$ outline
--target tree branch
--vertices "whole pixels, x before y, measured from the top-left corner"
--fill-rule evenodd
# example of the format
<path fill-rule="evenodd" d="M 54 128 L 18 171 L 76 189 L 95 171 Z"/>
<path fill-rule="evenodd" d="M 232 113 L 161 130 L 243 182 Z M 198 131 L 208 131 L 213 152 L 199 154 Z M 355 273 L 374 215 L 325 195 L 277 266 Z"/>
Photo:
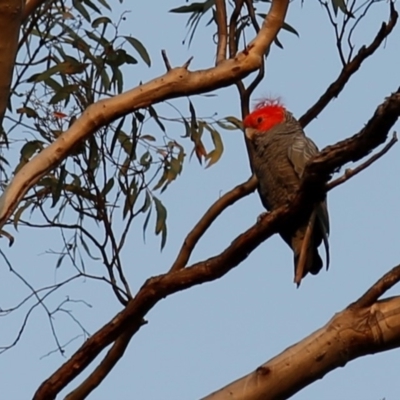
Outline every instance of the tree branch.
<path fill-rule="evenodd" d="M 398 14 L 394 7 L 392 0 L 390 3 L 390 17 L 388 23 L 383 23 L 380 29 L 372 43 L 366 47 L 365 46 L 361 47 L 356 56 L 348 63 L 344 67 L 336 80 L 331 84 L 320 98 L 299 120 L 303 127 L 307 125 L 320 114 L 323 109 L 327 106 L 332 99 L 338 96 L 354 73 L 358 70 L 365 59 L 372 55 L 389 35 L 392 31 L 397 22 Z"/>
<path fill-rule="evenodd" d="M 388 152 L 398 140 L 395 132 L 391 139 L 383 149 L 375 154 L 366 161 L 353 169 L 346 169 L 345 173 L 340 177 L 328 183 L 327 190 L 331 190 L 341 184 L 345 182 L 359 173 L 371 165 L 380 158 Z"/>
<path fill-rule="evenodd" d="M 26 0 L 23 15 L 23 21 L 25 22 L 27 18 L 47 0 Z"/>
<path fill-rule="evenodd" d="M 65 397 L 65 400 L 78 400 L 85 399 L 94 389 L 100 385 L 100 384 L 111 371 L 124 354 L 133 336 L 138 330 L 136 326 L 131 326 L 123 333 L 122 333 L 114 343 L 109 351 L 100 364 L 77 388 Z"/>
<path fill-rule="evenodd" d="M 171 271 L 176 271 L 184 268 L 189 260 L 191 254 L 198 241 L 204 234 L 219 215 L 228 207 L 233 204 L 238 200 L 253 192 L 256 188 L 257 184 L 257 180 L 255 176 L 252 176 L 245 182 L 237 186 L 225 194 L 216 201 L 212 205 L 201 218 L 195 226 L 186 237 L 177 257 L 170 270 Z"/>
<path fill-rule="evenodd" d="M 261 243 L 280 229 L 286 222 L 295 217 L 318 201 L 326 190 L 325 183 L 333 172 L 337 170 L 340 166 L 350 161 L 356 161 L 370 153 L 372 149 L 384 142 L 391 128 L 396 121 L 400 113 L 400 89 L 390 96 L 378 107 L 373 116 L 359 133 L 334 145 L 326 147 L 307 164 L 299 191 L 289 203 L 267 214 L 257 223 L 235 239 L 227 248 L 218 255 L 180 270 L 163 274 L 147 280 L 137 294 L 121 312 L 94 334 L 77 350 L 75 354 L 45 381 L 41 385 L 34 396 L 34 400 L 40 400 L 52 398 L 86 368 L 104 348 L 116 340 L 128 326 L 134 325 L 139 327 L 142 320 L 148 311 L 160 300 L 172 294 L 221 277 L 237 266 Z"/>
<path fill-rule="evenodd" d="M 253 372 L 237 380 L 223 388 L 207 396 L 202 400 L 224 400 L 231 397 L 237 400 L 270 400 L 287 399 L 307 386 L 338 367 L 343 367 L 350 361 L 363 356 L 389 350 L 400 346 L 400 296 L 376 302 L 372 301 L 370 305 L 355 308 L 350 306 L 336 315 L 323 327 L 259 367 Z M 377 286 L 381 289 L 376 292 L 383 294 L 395 281 L 392 277 L 396 276 L 396 283 L 400 278 L 400 265 L 380 280 L 368 291 L 366 295 Z"/>
<path fill-rule="evenodd" d="M 22 17 L 24 10 L 24 0 L 7 0 L 0 2 L 0 25 L 1 29 L 0 42 L 0 115 L 0 127 L 1 127 L 5 111 L 7 107 L 16 56 L 17 52 L 19 35 L 22 21 Z"/>
<path fill-rule="evenodd" d="M 348 308 L 351 309 L 360 309 L 372 306 L 383 294 L 400 281 L 400 264 L 387 273 L 380 279 L 364 294 L 355 302 L 351 304 Z"/>
<path fill-rule="evenodd" d="M 215 17 L 216 15 L 217 33 L 217 48 L 216 61 L 216 65 L 220 64 L 222 61 L 226 60 L 227 43 L 228 39 L 227 24 L 227 17 L 225 0 L 216 0 L 215 3 L 216 10 Z"/>
<path fill-rule="evenodd" d="M 101 127 L 133 111 L 168 99 L 206 92 L 227 86 L 246 76 L 260 67 L 264 53 L 273 41 L 282 26 L 288 6 L 288 0 L 273 0 L 271 6 L 258 35 L 249 45 L 246 50 L 237 54 L 234 58 L 209 69 L 192 72 L 188 71 L 185 66 L 172 69 L 162 76 L 126 92 L 108 99 L 101 100 L 94 104 L 90 105 L 68 130 L 58 137 L 58 139 L 29 161 L 15 176 L 0 199 L 0 230 L 2 228 L 25 194 L 30 189 L 44 176 L 68 156 L 76 144 L 92 135 Z"/>

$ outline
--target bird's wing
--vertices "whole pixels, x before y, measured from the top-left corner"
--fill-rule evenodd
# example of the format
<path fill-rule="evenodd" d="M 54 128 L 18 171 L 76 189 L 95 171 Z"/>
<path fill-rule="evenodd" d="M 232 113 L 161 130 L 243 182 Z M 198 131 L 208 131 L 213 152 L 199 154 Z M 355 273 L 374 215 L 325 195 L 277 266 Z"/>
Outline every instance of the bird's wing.
<path fill-rule="evenodd" d="M 300 179 L 304 172 L 305 167 L 307 163 L 312 157 L 318 153 L 318 148 L 312 140 L 302 134 L 300 135 L 296 135 L 288 150 L 288 158 Z M 328 269 L 330 260 L 328 236 L 330 228 L 329 225 L 329 218 L 326 201 L 326 200 L 317 205 L 315 210 L 316 214 L 316 220 L 320 227 L 326 252 L 326 268 Z"/>

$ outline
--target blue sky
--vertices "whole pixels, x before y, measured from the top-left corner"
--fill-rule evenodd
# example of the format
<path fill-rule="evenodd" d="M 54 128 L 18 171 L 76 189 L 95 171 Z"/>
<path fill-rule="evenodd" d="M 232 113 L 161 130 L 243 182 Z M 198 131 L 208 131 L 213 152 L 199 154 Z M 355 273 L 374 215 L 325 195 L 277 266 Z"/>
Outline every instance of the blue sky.
<path fill-rule="evenodd" d="M 354 300 L 382 275 L 399 262 L 399 209 L 400 191 L 396 172 L 400 167 L 398 144 L 386 156 L 360 175 L 328 194 L 331 223 L 331 268 L 315 277 L 307 277 L 298 291 L 293 283 L 292 253 L 277 235 L 255 250 L 245 262 L 222 279 L 179 293 L 160 302 L 147 316 L 148 322 L 133 339 L 125 356 L 101 386 L 89 398 L 93 400 L 134 398 L 155 400 L 199 398 L 245 374 L 323 325 L 337 312 Z M 168 209 L 169 234 L 166 248 L 160 254 L 158 238 L 154 238 L 150 230 L 144 245 L 140 219 L 134 227 L 122 257 L 133 289 L 138 289 L 147 277 L 165 272 L 173 261 L 185 235 L 217 197 L 250 176 L 247 157 L 241 132 L 227 130 L 223 135 L 225 151 L 219 164 L 205 170 L 194 158 L 186 163 L 182 176 L 161 196 Z M 285 50 L 274 47 L 268 59 L 266 77 L 253 96 L 280 95 L 295 116 L 301 116 L 339 73 L 340 65 L 335 46 L 333 31 L 318 3 L 294 1 L 290 6 L 287 21 L 299 31 L 300 38 L 285 32 L 280 34 Z M 356 133 L 373 113 L 377 105 L 400 84 L 399 53 L 400 40 L 397 29 L 384 46 L 368 59 L 343 92 L 305 131 L 320 148 Z M 125 87 L 129 88 L 165 72 L 159 51 L 166 49 L 172 64 L 180 65 L 193 55 L 192 70 L 213 66 L 212 28 L 201 25 L 190 49 L 182 45 L 186 20 L 184 16 L 168 14 L 168 10 L 182 4 L 175 0 L 144 2 L 128 14 L 121 29 L 142 41 L 152 57 L 151 69 L 143 64 L 132 67 L 131 74 L 125 74 Z M 362 358 L 334 371 L 293 397 L 297 400 L 330 399 L 396 400 L 400 391 L 398 349 L 390 352 Z M 10 400 L 30 398 L 40 383 L 66 360 L 57 353 L 41 358 L 55 347 L 45 312 L 36 309 L 19 344 L 0 357 L 0 390 Z M 4 249 L 13 266 L 35 285 L 51 284 L 70 274 L 66 268 L 55 271 L 56 257 L 43 253 L 50 248 L 60 248 L 60 238 L 51 231 L 36 232 L 23 229 L 15 233 L 16 243 L 11 249 Z M 263 210 L 257 195 L 253 194 L 225 211 L 200 242 L 190 261 L 202 260 L 223 250 L 235 236 L 253 224 Z M 87 301 L 92 307 L 77 302 L 70 307 L 92 334 L 121 309 L 107 286 L 87 281 L 71 285 L 49 302 L 52 307 L 66 296 Z M 200 115 L 239 116 L 239 102 L 235 87 L 218 91 L 218 97 L 208 98 L 197 96 L 192 99 Z M 6 308 L 16 303 L 27 291 L 3 266 L 0 270 L 0 307 Z M 383 2 L 373 9 L 356 36 L 358 46 L 370 42 L 388 14 L 387 4 Z M 24 314 L 17 313 L 2 319 L 1 343 L 10 343 Z M 57 321 L 61 342 L 66 342 L 79 333 L 66 316 L 58 316 Z M 67 358 L 82 343 L 81 337 L 67 347 Z M 187 114 L 187 101 L 179 100 L 173 103 Z M 129 6 L 125 3 L 115 7 L 115 15 Z M 77 385 L 79 379 L 62 393 L 67 393 Z M 98 262 L 90 267 L 102 272 Z M 170 112 L 170 108 L 160 105 L 160 110 Z M 395 288 L 389 294 L 398 294 L 399 290 Z"/>

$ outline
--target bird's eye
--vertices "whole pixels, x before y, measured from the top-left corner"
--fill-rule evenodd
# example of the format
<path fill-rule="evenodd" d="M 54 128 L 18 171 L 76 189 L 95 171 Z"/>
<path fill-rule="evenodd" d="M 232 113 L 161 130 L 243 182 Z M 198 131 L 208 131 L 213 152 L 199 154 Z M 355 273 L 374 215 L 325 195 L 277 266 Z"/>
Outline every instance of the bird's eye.
<path fill-rule="evenodd" d="M 257 119 L 257 123 L 260 124 L 263 122 L 263 118 L 262 117 L 258 117 Z"/>

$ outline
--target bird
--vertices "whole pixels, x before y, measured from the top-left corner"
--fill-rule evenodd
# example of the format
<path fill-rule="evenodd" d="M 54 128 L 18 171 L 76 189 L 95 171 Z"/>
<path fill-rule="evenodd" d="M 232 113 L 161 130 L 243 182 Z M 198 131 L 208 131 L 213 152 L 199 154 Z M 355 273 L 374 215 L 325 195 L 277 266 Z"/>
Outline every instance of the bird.
<path fill-rule="evenodd" d="M 251 148 L 249 153 L 251 165 L 258 181 L 258 192 L 263 205 L 269 212 L 287 203 L 292 195 L 298 191 L 307 162 L 318 153 L 318 149 L 314 142 L 306 136 L 298 120 L 285 107 L 281 99 L 271 99 L 267 98 L 259 100 L 253 110 L 243 119 L 243 125 L 247 139 Z M 310 214 L 284 225 L 279 234 L 294 252 L 294 281 L 298 287 L 305 276 L 309 273 L 316 275 L 321 270 L 323 263 L 318 251 L 319 246 L 324 243 L 326 255 L 326 269 L 328 269 L 330 256 L 328 239 L 330 227 L 326 196 L 314 205 Z"/>

